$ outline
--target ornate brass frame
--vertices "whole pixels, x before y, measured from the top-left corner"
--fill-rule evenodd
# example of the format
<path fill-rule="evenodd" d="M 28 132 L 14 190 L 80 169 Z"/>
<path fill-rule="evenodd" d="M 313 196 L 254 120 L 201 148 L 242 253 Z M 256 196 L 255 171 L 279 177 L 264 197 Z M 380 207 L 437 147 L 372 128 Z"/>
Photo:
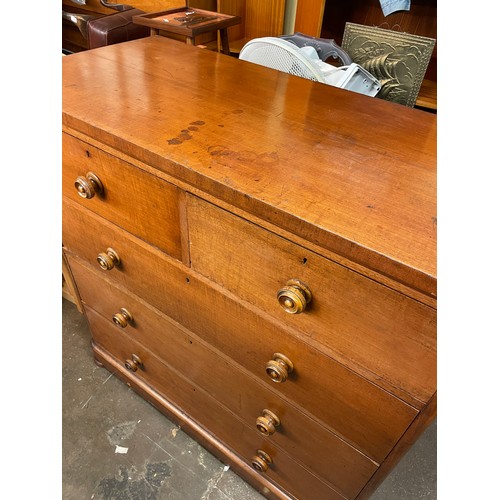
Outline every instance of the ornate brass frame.
<path fill-rule="evenodd" d="M 414 106 L 436 42 L 433 38 L 419 36 L 376 27 L 371 27 L 347 22 L 345 28 L 341 47 L 350 55 L 354 62 L 366 69 L 381 82 L 382 87 L 376 97 L 402 104 L 410 107 Z"/>

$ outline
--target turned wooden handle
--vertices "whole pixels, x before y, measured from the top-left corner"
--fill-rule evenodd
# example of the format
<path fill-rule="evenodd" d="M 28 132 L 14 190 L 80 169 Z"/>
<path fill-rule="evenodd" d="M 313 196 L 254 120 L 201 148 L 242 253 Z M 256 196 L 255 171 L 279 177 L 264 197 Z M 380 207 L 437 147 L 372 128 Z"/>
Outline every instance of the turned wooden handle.
<path fill-rule="evenodd" d="M 140 357 L 135 354 L 132 354 L 131 359 L 127 359 L 125 362 L 125 367 L 129 370 L 135 372 L 136 372 L 138 368 L 144 370 L 144 366 Z"/>
<path fill-rule="evenodd" d="M 274 382 L 278 383 L 282 383 L 286 381 L 289 374 L 294 370 L 293 364 L 286 356 L 280 353 L 273 353 L 273 359 L 267 362 L 266 367 L 266 373 Z"/>
<path fill-rule="evenodd" d="M 120 265 L 121 260 L 118 254 L 112 248 L 108 248 L 104 253 L 99 253 L 97 257 L 97 261 L 101 269 L 108 271 L 112 269 L 116 266 Z"/>
<path fill-rule="evenodd" d="M 290 279 L 283 288 L 279 289 L 277 293 L 278 301 L 280 305 L 287 313 L 294 314 L 299 314 L 303 312 L 312 298 L 312 293 L 308 287 L 298 279 Z"/>
<path fill-rule="evenodd" d="M 274 434 L 275 430 L 279 426 L 281 422 L 278 416 L 269 410 L 264 409 L 261 416 L 256 419 L 256 424 L 258 431 L 267 436 Z"/>
<path fill-rule="evenodd" d="M 261 450 L 257 450 L 255 455 L 252 459 L 251 463 L 253 468 L 259 472 L 266 472 L 270 466 L 273 462 L 271 458 L 268 454 Z"/>
<path fill-rule="evenodd" d="M 102 183 L 95 173 L 88 172 L 85 177 L 81 176 L 77 177 L 74 184 L 79 196 L 86 199 L 90 199 L 94 197 L 96 193 L 102 194 L 104 189 Z"/>
<path fill-rule="evenodd" d="M 125 328 L 128 324 L 133 323 L 133 317 L 131 313 L 126 309 L 125 308 L 121 308 L 117 313 L 113 315 L 112 319 L 114 323 L 118 326 L 122 328 Z"/>

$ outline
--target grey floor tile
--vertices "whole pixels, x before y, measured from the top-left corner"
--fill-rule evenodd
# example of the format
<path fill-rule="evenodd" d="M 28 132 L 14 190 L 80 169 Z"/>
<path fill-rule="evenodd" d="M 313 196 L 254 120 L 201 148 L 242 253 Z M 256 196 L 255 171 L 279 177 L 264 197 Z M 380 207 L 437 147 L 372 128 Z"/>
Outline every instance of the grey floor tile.
<path fill-rule="evenodd" d="M 391 473 L 379 487 L 372 496 L 372 500 L 386 500 L 391 499 L 414 500 L 427 499 L 429 500 L 437 498 L 437 423 L 436 421 L 428 427 Z"/>

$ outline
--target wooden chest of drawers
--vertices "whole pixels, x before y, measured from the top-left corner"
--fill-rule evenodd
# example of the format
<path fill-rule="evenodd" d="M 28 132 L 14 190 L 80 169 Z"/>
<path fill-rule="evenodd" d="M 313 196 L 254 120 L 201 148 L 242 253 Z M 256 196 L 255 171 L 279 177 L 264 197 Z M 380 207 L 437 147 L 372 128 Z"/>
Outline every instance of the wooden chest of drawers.
<path fill-rule="evenodd" d="M 435 116 L 287 75 L 156 36 L 63 58 L 63 248 L 91 329 L 96 361 L 117 374 L 269 498 L 328 499 L 367 498 L 436 415 L 436 123 Z"/>

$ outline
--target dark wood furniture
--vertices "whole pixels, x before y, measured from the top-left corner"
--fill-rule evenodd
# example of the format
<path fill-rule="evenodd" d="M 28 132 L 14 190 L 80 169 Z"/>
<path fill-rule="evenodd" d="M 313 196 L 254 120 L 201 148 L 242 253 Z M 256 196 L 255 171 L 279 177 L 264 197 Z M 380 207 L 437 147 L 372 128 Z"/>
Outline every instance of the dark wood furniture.
<path fill-rule="evenodd" d="M 236 15 L 243 19 L 241 23 L 228 29 L 228 34 L 230 49 L 231 53 L 238 55 L 242 48 L 249 40 L 260 37 L 273 36 L 279 36 L 284 34 L 284 28 L 286 4 L 287 0 L 217 0 L 217 11 L 229 14 Z"/>
<path fill-rule="evenodd" d="M 153 12 L 172 8 L 179 7 L 180 2 L 176 0 L 110 0 L 102 4 L 100 0 L 86 0 L 85 4 L 79 5 L 70 0 L 62 0 L 62 9 L 63 13 L 62 26 L 62 48 L 65 53 L 73 53 L 90 49 L 89 40 L 82 33 L 77 24 L 67 19 L 68 15 L 75 14 L 81 18 L 81 24 L 85 24 L 85 21 L 96 20 L 108 15 L 117 13 L 110 5 L 126 4 L 131 6 L 144 12 Z M 216 10 L 216 0 L 190 0 L 190 6 L 193 7 L 208 10 Z M 205 38 L 206 41 L 212 38 Z"/>
<path fill-rule="evenodd" d="M 134 23 L 150 28 L 151 35 L 160 35 L 164 34 L 167 36 L 178 35 L 185 37 L 187 45 L 195 45 L 196 38 L 204 34 L 216 33 L 220 37 L 221 45 L 221 52 L 227 55 L 230 53 L 227 29 L 240 23 L 242 19 L 238 16 L 223 14 L 217 12 L 183 7 L 163 11 L 138 15 L 134 17 Z"/>
<path fill-rule="evenodd" d="M 63 248 L 91 329 L 96 361 L 116 374 L 269 498 L 346 499 L 367 498 L 436 415 L 436 115 L 303 79 L 161 37 L 155 36 L 63 57 Z"/>

